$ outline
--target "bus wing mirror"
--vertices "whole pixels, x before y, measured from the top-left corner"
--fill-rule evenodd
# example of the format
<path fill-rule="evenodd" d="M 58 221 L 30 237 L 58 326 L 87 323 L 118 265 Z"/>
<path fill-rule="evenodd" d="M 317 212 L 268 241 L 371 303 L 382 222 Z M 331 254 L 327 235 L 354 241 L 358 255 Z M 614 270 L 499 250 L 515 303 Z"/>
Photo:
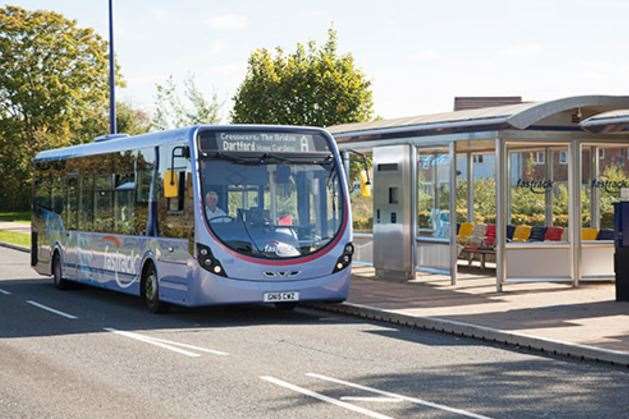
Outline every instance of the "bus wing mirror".
<path fill-rule="evenodd" d="M 166 170 L 164 175 L 163 182 L 163 190 L 164 198 L 174 198 L 178 197 L 179 185 L 178 173 L 173 170 Z"/>

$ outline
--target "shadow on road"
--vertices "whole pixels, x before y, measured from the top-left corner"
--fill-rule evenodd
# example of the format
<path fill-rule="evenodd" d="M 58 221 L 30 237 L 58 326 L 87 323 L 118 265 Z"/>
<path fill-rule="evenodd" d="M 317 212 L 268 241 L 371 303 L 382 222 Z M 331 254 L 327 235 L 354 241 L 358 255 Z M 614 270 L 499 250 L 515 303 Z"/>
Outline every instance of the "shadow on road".
<path fill-rule="evenodd" d="M 616 417 L 623 414 L 629 383 L 629 374 L 621 370 L 600 369 L 588 364 L 561 363 L 541 359 L 505 362 L 500 360 L 489 363 L 469 363 L 427 368 L 415 372 L 391 374 L 344 376 L 344 380 L 379 390 L 416 398 L 493 417 L 537 418 L 542 417 Z M 373 397 L 383 395 L 315 378 L 291 378 L 302 383 L 307 379 L 309 388 L 336 399 L 346 396 Z M 394 416 L 401 417 L 456 417 L 445 412 L 408 401 L 395 404 Z M 283 410 L 318 403 L 315 399 L 302 397 L 297 394 L 280 398 L 268 399 L 268 409 L 280 417 Z M 338 377 L 338 371 L 318 372 L 333 377 Z M 365 405 L 378 411 L 378 404 Z"/>
<path fill-rule="evenodd" d="M 0 338 L 43 336 L 78 333 L 101 332 L 103 327 L 114 327 L 119 329 L 134 330 L 189 328 L 222 328 L 263 325 L 351 324 L 360 322 L 348 317 L 334 316 L 305 309 L 290 311 L 277 310 L 274 306 L 260 305 L 236 305 L 212 307 L 191 308 L 172 306 L 168 313 L 159 315 L 149 312 L 140 298 L 104 289 L 82 285 L 77 285 L 75 289 L 64 291 L 57 290 L 47 278 L 26 278 L 24 279 L 0 279 L 0 289 L 9 291 L 12 295 L 0 295 Z M 80 317 L 75 320 L 66 319 L 28 305 L 27 300 L 32 300 L 50 307 Z"/>

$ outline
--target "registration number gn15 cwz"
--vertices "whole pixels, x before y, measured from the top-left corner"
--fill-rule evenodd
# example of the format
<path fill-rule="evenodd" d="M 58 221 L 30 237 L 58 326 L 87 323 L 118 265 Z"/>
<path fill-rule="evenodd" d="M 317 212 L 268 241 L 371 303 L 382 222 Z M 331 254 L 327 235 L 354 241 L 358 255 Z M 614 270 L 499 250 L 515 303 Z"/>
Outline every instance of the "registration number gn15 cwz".
<path fill-rule="evenodd" d="M 263 301 L 266 303 L 284 302 L 291 301 L 299 301 L 299 292 L 270 292 L 263 295 Z"/>

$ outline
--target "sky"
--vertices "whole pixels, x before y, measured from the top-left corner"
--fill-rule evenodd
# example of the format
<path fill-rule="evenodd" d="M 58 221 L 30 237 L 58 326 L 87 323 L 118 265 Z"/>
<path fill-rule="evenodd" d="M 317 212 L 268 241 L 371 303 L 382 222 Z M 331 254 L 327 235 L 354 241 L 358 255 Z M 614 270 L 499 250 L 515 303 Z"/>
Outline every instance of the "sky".
<path fill-rule="evenodd" d="M 228 121 L 233 96 L 246 71 L 248 57 L 253 49 L 282 47 L 286 51 L 293 51 L 297 42 L 324 41 L 331 24 L 338 32 L 340 53 L 352 53 L 358 66 L 372 83 L 375 113 L 386 118 L 451 111 L 454 96 L 516 95 L 528 100 L 543 100 L 583 94 L 629 94 L 629 55 L 626 48 L 629 37 L 629 0 L 536 0 L 416 1 L 328 0 L 307 1 L 269 0 L 262 1 L 158 0 L 116 0 L 114 6 L 116 55 L 127 87 L 116 92 L 118 97 L 150 112 L 154 108 L 155 84 L 163 82 L 171 75 L 179 82 L 192 73 L 200 89 L 208 95 L 216 93 L 223 104 L 221 113 L 224 123 Z M 50 9 L 76 20 L 80 26 L 91 26 L 107 38 L 107 0 L 17 0 L 12 2 L 0 1 L 0 5 L 13 4 L 30 9 Z"/>

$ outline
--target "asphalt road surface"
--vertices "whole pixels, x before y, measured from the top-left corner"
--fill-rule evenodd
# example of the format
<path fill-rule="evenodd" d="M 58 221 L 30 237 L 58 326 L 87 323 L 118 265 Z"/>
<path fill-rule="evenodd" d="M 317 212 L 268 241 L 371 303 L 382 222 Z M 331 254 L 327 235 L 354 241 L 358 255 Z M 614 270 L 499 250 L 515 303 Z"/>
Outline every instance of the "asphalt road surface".
<path fill-rule="evenodd" d="M 56 291 L 48 278 L 37 276 L 28 265 L 29 255 L 0 247 L 0 417 L 229 417 L 284 417 L 288 418 L 385 417 L 620 417 L 629 415 L 629 370 L 604 365 L 550 358 L 465 339 L 308 310 L 285 312 L 262 306 L 197 309 L 178 309 L 166 315 L 149 314 L 138 298 L 86 287 L 68 291 Z"/>

